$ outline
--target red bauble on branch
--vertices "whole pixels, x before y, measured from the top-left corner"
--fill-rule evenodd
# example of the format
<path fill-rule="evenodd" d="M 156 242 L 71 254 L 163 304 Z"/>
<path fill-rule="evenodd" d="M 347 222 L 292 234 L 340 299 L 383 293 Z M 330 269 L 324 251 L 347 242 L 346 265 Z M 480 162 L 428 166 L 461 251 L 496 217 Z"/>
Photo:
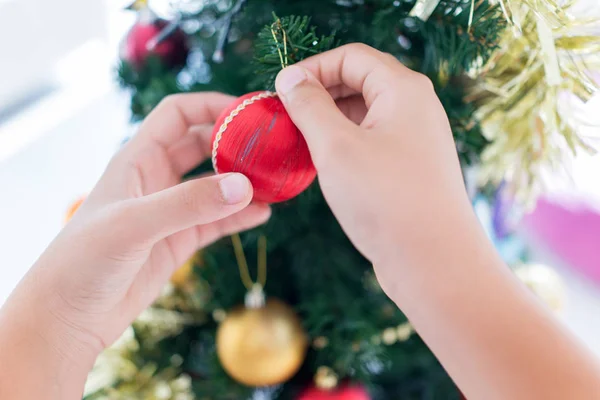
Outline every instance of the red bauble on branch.
<path fill-rule="evenodd" d="M 315 387 L 307 389 L 299 396 L 297 400 L 371 400 L 371 397 L 363 387 L 358 385 L 347 385 L 340 388 L 329 391 L 329 390 L 320 389 Z"/>
<path fill-rule="evenodd" d="M 238 172 L 248 176 L 254 188 L 254 199 L 263 202 L 272 203 L 284 201 L 293 198 L 307 188 L 314 180 L 316 173 L 307 145 L 302 135 L 292 121 L 276 94 L 269 92 L 254 92 L 241 97 L 225 110 L 216 122 L 212 138 L 213 148 L 213 165 L 217 173 Z"/>
<path fill-rule="evenodd" d="M 185 65 L 189 51 L 186 34 L 177 27 L 171 27 L 167 21 L 156 18 L 150 19 L 142 19 L 138 20 L 128 33 L 123 43 L 122 54 L 122 58 L 137 67 L 141 67 L 150 55 L 155 55 L 159 57 L 165 65 L 171 68 Z M 162 33 L 165 37 L 160 37 Z"/>

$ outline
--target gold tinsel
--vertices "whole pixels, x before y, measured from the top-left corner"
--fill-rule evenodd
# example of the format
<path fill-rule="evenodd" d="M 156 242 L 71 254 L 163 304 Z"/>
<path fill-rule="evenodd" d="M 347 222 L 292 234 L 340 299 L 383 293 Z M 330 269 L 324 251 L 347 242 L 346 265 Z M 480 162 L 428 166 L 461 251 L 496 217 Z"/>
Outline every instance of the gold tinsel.
<path fill-rule="evenodd" d="M 136 354 L 139 350 L 141 345 L 139 340 L 143 341 L 144 346 L 151 346 L 166 337 L 176 335 L 181 332 L 185 324 L 194 323 L 191 316 L 174 311 L 162 309 L 148 308 L 116 342 L 101 354 L 89 376 L 85 386 L 84 395 L 88 400 L 128 400 L 134 398 L 140 398 L 152 400 L 190 400 L 194 398 L 191 389 L 191 379 L 186 375 L 181 373 L 180 368 L 184 359 L 178 354 L 171 355 L 169 367 L 160 370 L 156 364 L 151 362 L 140 365 L 136 360 Z"/>
<path fill-rule="evenodd" d="M 496 183 L 505 180 L 516 190 L 517 200 L 526 202 L 542 188 L 541 175 L 547 168 L 551 169 L 561 165 L 566 156 L 582 149 L 591 151 L 590 147 L 577 132 L 578 122 L 567 108 L 567 100 L 577 98 L 586 102 L 598 88 L 587 74 L 594 70 L 600 70 L 600 36 L 590 31 L 600 20 L 577 18 L 570 13 L 574 2 L 570 1 L 560 6 L 552 0 L 498 0 L 510 23 L 500 40 L 499 47 L 486 64 L 471 71 L 472 76 L 478 83 L 467 99 L 478 104 L 477 118 L 481 123 L 484 134 L 491 142 L 483 154 L 482 179 Z"/>
<path fill-rule="evenodd" d="M 194 398 L 191 389 L 191 379 L 186 375 L 181 373 L 182 357 L 176 353 L 171 356 L 169 366 L 159 370 L 158 366 L 151 362 L 140 365 L 138 353 L 141 347 L 147 348 L 155 345 L 162 339 L 178 335 L 188 325 L 195 325 L 204 322 L 205 316 L 200 307 L 205 301 L 196 294 L 203 289 L 200 280 L 194 278 L 183 288 L 176 288 L 169 284 L 165 288 L 153 306 L 144 311 L 115 343 L 101 354 L 88 378 L 84 392 L 87 400 L 127 400 L 137 398 L 153 400 L 190 400 Z"/>

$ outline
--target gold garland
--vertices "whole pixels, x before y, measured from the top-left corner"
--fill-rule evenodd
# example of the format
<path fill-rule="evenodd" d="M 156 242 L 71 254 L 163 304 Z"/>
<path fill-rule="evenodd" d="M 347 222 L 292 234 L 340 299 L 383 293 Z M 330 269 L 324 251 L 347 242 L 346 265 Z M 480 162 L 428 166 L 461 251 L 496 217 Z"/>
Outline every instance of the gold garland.
<path fill-rule="evenodd" d="M 553 0 L 528 0 L 516 2 L 511 0 L 500 0 L 501 7 L 511 24 L 500 41 L 499 48 L 484 66 L 472 69 L 471 74 L 478 83 L 466 100 L 476 102 L 479 106 L 475 117 L 480 121 L 484 135 L 492 142 L 483 153 L 482 181 L 497 183 L 504 180 L 514 188 L 517 200 L 525 204 L 544 188 L 541 176 L 544 171 L 563 165 L 565 158 L 580 150 L 593 151 L 577 131 L 582 122 L 567 114 L 565 99 L 574 98 L 587 101 L 598 88 L 587 74 L 595 68 L 599 68 L 600 38 L 586 30 L 600 20 L 576 18 L 569 13 L 574 1 L 560 7 Z"/>

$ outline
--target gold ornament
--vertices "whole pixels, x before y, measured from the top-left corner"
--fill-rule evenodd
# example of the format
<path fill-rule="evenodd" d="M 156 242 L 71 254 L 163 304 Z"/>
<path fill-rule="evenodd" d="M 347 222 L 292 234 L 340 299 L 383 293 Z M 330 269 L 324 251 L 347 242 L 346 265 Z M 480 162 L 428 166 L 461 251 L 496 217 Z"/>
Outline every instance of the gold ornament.
<path fill-rule="evenodd" d="M 257 282 L 252 281 L 240 238 L 238 234 L 231 236 L 242 282 L 248 290 L 245 300 L 245 306 L 230 311 L 218 328 L 216 341 L 217 353 L 221 364 L 231 377 L 248 386 L 269 386 L 285 382 L 295 374 L 303 363 L 309 342 L 299 318 L 292 308 L 278 299 L 269 299 L 266 303 L 263 288 L 266 282 L 267 271 L 266 262 L 266 239 L 261 235 L 258 244 L 258 267 Z"/>
<path fill-rule="evenodd" d="M 517 267 L 514 271 L 516 275 L 532 292 L 555 312 L 559 312 L 563 310 L 566 297 L 566 291 L 562 280 L 558 273 L 548 266 L 541 264 L 527 264 Z"/>
<path fill-rule="evenodd" d="M 243 384 L 249 386 L 269 386 L 285 382 L 295 374 L 303 363 L 308 345 L 307 338 L 300 321 L 293 309 L 279 300 L 270 298 L 262 308 L 240 307 L 229 312 L 226 318 L 218 328 L 216 344 L 218 357 L 222 365 L 231 377 Z"/>
<path fill-rule="evenodd" d="M 325 366 L 322 366 L 318 368 L 314 378 L 314 382 L 317 388 L 324 390 L 331 390 L 337 387 L 339 379 L 336 373 L 330 368 Z"/>

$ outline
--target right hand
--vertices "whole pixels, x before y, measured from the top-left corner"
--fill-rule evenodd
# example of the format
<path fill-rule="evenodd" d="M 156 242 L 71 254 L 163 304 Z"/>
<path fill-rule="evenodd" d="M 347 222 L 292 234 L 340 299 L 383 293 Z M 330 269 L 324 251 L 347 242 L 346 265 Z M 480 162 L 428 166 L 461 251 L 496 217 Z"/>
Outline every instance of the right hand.
<path fill-rule="evenodd" d="M 401 309 L 468 399 L 600 399 L 600 370 L 594 357 L 559 324 L 513 276 L 487 238 L 473 211 L 465 189 L 448 120 L 428 78 L 406 68 L 391 56 L 362 45 L 349 45 L 315 56 L 283 70 L 276 81 L 279 95 L 290 115 L 307 140 L 325 197 L 344 230 L 355 245 L 373 264 L 380 285 Z"/>
<path fill-rule="evenodd" d="M 424 75 L 410 70 L 390 55 L 361 44 L 350 44 L 310 58 L 283 70 L 276 80 L 277 91 L 291 117 L 307 140 L 325 198 L 352 242 L 377 268 L 379 264 L 407 265 L 423 264 L 421 254 L 433 251 L 437 241 L 445 239 L 445 233 L 455 234 L 468 221 L 475 221 L 465 188 L 448 119 L 430 81 Z"/>

